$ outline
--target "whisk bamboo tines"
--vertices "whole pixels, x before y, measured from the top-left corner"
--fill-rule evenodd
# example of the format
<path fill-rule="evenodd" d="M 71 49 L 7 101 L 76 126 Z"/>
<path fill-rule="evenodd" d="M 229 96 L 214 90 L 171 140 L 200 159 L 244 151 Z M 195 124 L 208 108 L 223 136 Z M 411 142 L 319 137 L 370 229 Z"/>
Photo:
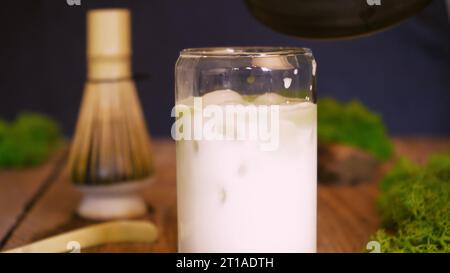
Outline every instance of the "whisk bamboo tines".
<path fill-rule="evenodd" d="M 103 185 L 120 181 L 133 181 L 142 179 L 149 176 L 153 173 L 153 166 L 148 133 L 133 81 L 128 80 L 113 82 L 88 82 L 86 85 L 69 162 L 69 166 L 72 178 L 75 183 L 88 185 L 95 184 Z"/>
<path fill-rule="evenodd" d="M 98 185 L 115 184 L 115 182 L 140 180 L 150 176 L 153 172 L 152 156 L 150 149 L 149 136 L 137 94 L 134 82 L 131 78 L 131 57 L 130 12 L 125 9 L 96 9 L 88 12 L 87 19 L 87 34 L 88 80 L 85 86 L 84 94 L 68 165 L 73 181 L 78 184 L 89 185 Z"/>
<path fill-rule="evenodd" d="M 83 193 L 83 197 L 77 210 L 78 214 L 86 218 L 98 220 L 136 217 L 146 213 L 146 204 L 138 191 L 150 183 L 153 172 L 153 167 L 149 136 L 143 114 L 139 102 L 134 82 L 131 77 L 131 65 L 130 12 L 125 9 L 97 9 L 87 12 L 87 61 L 88 78 L 84 91 L 82 102 L 68 164 L 69 171 L 73 181 Z"/>

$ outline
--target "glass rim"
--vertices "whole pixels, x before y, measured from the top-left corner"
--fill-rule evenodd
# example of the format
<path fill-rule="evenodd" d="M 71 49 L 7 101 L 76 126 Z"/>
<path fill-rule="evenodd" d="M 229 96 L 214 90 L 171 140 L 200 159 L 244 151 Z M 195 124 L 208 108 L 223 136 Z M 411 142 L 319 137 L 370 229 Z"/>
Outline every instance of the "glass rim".
<path fill-rule="evenodd" d="M 240 46 L 236 47 L 232 46 L 233 47 L 207 47 L 191 48 L 183 49 L 180 53 L 180 57 L 218 57 L 222 58 L 231 57 L 266 57 L 289 56 L 297 56 L 299 55 L 312 56 L 312 52 L 309 48 L 301 47 L 270 46 Z"/>

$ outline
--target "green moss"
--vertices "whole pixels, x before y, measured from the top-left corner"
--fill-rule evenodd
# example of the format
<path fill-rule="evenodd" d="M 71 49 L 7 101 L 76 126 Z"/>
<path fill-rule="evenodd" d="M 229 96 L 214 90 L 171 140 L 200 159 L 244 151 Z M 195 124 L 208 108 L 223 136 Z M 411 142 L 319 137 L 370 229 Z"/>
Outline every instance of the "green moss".
<path fill-rule="evenodd" d="M 377 232 L 372 239 L 380 242 L 382 252 L 450 252 L 450 153 L 433 156 L 425 167 L 420 167 L 402 158 L 385 177 L 381 183 L 378 204 L 381 218 L 384 229 Z M 385 230 L 394 231 L 390 235 Z"/>
<path fill-rule="evenodd" d="M 387 134 L 381 118 L 379 115 L 370 111 L 362 104 L 356 100 L 346 103 L 341 103 L 331 98 L 323 98 L 318 100 L 318 137 L 320 142 L 336 142 L 354 146 L 370 153 L 380 160 L 387 160 L 392 154 L 392 145 Z"/>
<path fill-rule="evenodd" d="M 62 143 L 62 137 L 58 126 L 56 122 L 50 118 L 44 115 L 33 113 L 22 113 L 10 124 L 4 121 L 0 121 L 0 168 L 17 168 L 33 166 L 41 163 L 49 157 L 50 153 Z"/>

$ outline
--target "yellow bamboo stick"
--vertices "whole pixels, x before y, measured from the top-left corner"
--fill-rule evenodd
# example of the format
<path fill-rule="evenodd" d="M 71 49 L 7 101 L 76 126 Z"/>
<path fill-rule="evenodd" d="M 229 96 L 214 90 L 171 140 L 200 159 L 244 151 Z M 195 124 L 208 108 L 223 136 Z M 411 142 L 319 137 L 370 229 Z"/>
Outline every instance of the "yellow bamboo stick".
<path fill-rule="evenodd" d="M 78 251 L 77 247 L 87 248 L 112 243 L 119 243 L 123 242 L 136 243 L 151 243 L 155 241 L 158 235 L 157 227 L 152 223 L 148 221 L 113 221 L 79 229 L 65 233 L 30 244 L 20 247 L 5 251 L 5 253 L 61 253 L 73 251 Z"/>

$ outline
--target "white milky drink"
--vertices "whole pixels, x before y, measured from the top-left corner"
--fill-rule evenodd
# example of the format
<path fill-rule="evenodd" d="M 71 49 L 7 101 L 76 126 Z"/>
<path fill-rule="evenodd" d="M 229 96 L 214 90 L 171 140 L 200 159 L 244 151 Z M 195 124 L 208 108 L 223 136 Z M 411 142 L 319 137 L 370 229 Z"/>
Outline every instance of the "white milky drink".
<path fill-rule="evenodd" d="M 178 252 L 316 252 L 317 149 L 316 102 L 315 78 L 316 74 L 316 63 L 310 49 L 297 47 L 228 47 L 224 48 L 195 48 L 182 50 L 175 66 L 175 105 L 171 115 L 176 118 L 171 131 L 176 144 L 177 201 L 178 217 Z"/>
<path fill-rule="evenodd" d="M 184 112 L 185 118 L 189 117 L 192 123 L 184 126 L 181 131 L 190 134 L 191 138 L 179 139 L 177 143 L 177 187 L 179 252 L 316 252 L 316 204 L 317 172 L 317 142 L 316 105 L 308 100 L 293 99 L 271 93 L 250 97 L 243 97 L 237 92 L 229 90 L 216 90 L 200 97 L 202 104 L 200 108 L 194 104 L 193 97 L 178 101 L 175 109 L 191 109 L 190 113 Z M 240 105 L 257 107 L 266 107 L 275 106 L 277 113 L 272 112 L 268 119 L 269 129 L 273 131 L 264 138 L 257 133 L 252 136 L 249 132 L 252 128 L 259 128 L 258 119 L 250 119 L 250 110 L 242 110 L 247 118 L 226 124 L 226 118 L 218 122 L 212 131 L 213 137 L 194 137 L 194 126 L 201 125 L 202 133 L 212 132 L 204 128 L 212 116 L 204 117 L 204 109 L 213 104 L 215 113 L 226 113 L 227 106 Z M 239 128 L 247 128 L 246 134 L 233 138 L 228 133 L 229 128 L 236 137 Z"/>

